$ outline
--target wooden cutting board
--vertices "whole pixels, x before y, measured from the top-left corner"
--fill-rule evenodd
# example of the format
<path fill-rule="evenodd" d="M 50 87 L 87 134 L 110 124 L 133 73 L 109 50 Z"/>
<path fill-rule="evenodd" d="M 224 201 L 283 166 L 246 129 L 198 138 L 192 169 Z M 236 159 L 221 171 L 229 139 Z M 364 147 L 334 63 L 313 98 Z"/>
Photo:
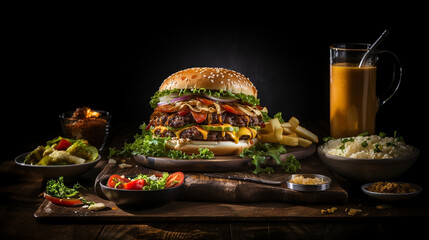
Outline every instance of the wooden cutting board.
<path fill-rule="evenodd" d="M 335 179 L 329 171 L 317 157 L 313 156 L 300 161 L 302 167 L 297 173 L 313 173 L 326 175 L 332 179 L 331 187 L 329 190 L 320 192 L 300 192 L 288 189 L 285 183 L 279 186 L 275 186 L 234 180 L 206 177 L 203 173 L 189 172 L 185 172 L 185 188 L 178 200 L 201 201 L 206 201 L 230 203 L 274 202 L 301 203 L 345 203 L 348 199 L 348 194 L 335 180 Z M 116 163 L 108 163 L 98 176 L 94 186 L 96 192 L 101 198 L 106 199 L 99 186 L 99 181 L 114 174 L 125 175 L 131 175 L 140 173 L 149 174 L 158 171 L 143 167 L 132 158 L 116 158 Z M 269 180 L 284 181 L 290 175 L 277 168 L 276 173 L 268 174 L 253 174 L 251 170 L 219 173 L 225 175 L 231 175 L 243 177 L 259 178 Z M 130 167 L 121 168 L 118 166 L 122 163 L 126 164 Z"/>
<path fill-rule="evenodd" d="M 87 201 L 102 202 L 106 205 L 106 209 L 102 211 L 90 211 L 79 206 L 75 207 L 68 207 L 56 205 L 45 199 L 34 214 L 35 218 L 41 222 L 92 223 L 98 222 L 115 223 L 121 222 L 128 223 L 139 223 L 147 221 L 199 221 L 292 221 L 306 219 L 343 219 L 345 215 L 340 213 L 328 214 L 321 214 L 320 210 L 336 204 L 346 203 L 348 199 L 347 193 L 336 181 L 329 171 L 315 155 L 300 161 L 302 166 L 298 173 L 318 173 L 329 176 L 332 180 L 331 188 L 327 191 L 306 193 L 294 191 L 286 188 L 284 184 L 280 186 L 275 186 L 232 180 L 208 177 L 201 173 L 186 173 L 185 188 L 178 200 L 155 209 L 130 210 L 119 208 L 112 202 L 105 198 L 98 185 L 99 180 L 112 174 L 131 175 L 139 173 L 149 174 L 158 171 L 143 167 L 130 158 L 122 159 L 116 157 L 116 163 L 108 163 L 100 173 L 95 182 L 97 194 L 91 192 L 84 194 Z M 278 170 L 272 174 L 262 174 L 256 175 L 249 170 L 241 172 L 224 172 L 219 174 L 242 176 L 246 176 L 271 180 L 283 180 L 289 175 Z M 127 163 L 132 167 L 120 168 L 120 163 Z"/>

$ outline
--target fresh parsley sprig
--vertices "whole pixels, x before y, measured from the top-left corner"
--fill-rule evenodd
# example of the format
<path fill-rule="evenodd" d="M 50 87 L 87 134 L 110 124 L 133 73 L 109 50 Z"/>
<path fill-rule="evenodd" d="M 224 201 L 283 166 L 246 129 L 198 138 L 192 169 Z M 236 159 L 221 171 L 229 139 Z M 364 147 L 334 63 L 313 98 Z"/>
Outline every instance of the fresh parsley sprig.
<path fill-rule="evenodd" d="M 46 194 L 47 194 L 53 197 L 60 198 L 69 198 L 76 197 L 79 193 L 78 189 L 83 187 L 78 183 L 77 183 L 71 188 L 67 187 L 64 183 L 63 176 L 60 176 L 58 180 L 53 180 L 55 179 L 48 180 L 46 188 Z"/>

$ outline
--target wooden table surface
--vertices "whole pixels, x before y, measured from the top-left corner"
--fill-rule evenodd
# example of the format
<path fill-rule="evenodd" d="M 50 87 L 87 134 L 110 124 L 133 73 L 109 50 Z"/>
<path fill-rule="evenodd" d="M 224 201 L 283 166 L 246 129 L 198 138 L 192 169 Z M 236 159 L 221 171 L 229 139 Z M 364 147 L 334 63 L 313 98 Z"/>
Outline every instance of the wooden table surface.
<path fill-rule="evenodd" d="M 39 221 L 33 216 L 44 200 L 40 195 L 45 187 L 42 179 L 36 176 L 30 175 L 14 164 L 13 159 L 4 159 L 0 163 L 0 171 L 4 179 L 0 187 L 0 239 L 7 239 L 168 239 L 330 239 L 334 238 L 347 239 L 377 238 L 384 239 L 396 239 L 402 237 L 411 237 L 424 236 L 427 228 L 425 222 L 429 218 L 428 195 L 424 189 L 420 196 L 412 200 L 401 202 L 387 203 L 387 209 L 376 209 L 381 203 L 368 198 L 359 190 L 360 184 L 351 183 L 342 179 L 337 179 L 348 192 L 350 200 L 344 204 L 295 204 L 275 202 L 253 203 L 242 204 L 238 203 L 176 201 L 167 206 L 174 216 L 175 210 L 182 211 L 183 206 L 191 210 L 194 205 L 204 206 L 209 214 L 217 215 L 216 209 L 220 206 L 233 209 L 240 209 L 240 214 L 244 214 L 248 219 L 241 217 L 236 219 L 232 218 L 224 221 L 193 218 L 186 220 L 182 218 L 172 218 L 168 221 L 156 220 L 156 212 L 151 211 L 152 221 L 140 221 L 129 224 L 126 219 L 115 222 L 103 222 L 85 219 L 81 222 L 74 220 L 68 223 L 66 219 L 59 221 Z M 109 142 L 111 146 L 121 146 L 125 139 L 130 139 L 138 131 L 128 127 L 114 129 Z M 279 209 L 292 212 L 295 218 L 257 218 L 259 212 L 254 209 Z M 103 153 L 103 161 L 95 168 L 77 180 L 84 186 L 91 186 L 96 176 L 103 168 L 107 158 L 106 153 Z M 337 211 L 331 215 L 323 215 L 320 210 L 337 206 Z M 361 209 L 363 211 L 353 216 L 348 216 L 344 210 L 351 208 Z M 412 181 L 425 187 L 426 181 L 421 178 L 410 177 Z M 412 174 L 419 174 L 425 170 L 415 169 Z M 41 143 L 46 140 L 41 138 Z"/>

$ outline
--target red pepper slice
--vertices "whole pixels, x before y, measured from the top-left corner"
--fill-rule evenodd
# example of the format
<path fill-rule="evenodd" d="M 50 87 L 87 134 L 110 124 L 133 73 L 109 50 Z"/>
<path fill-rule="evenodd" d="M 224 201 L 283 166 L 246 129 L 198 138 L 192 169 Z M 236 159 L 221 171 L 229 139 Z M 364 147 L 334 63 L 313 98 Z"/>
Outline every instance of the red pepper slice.
<path fill-rule="evenodd" d="M 69 146 L 70 147 L 72 145 L 71 142 L 65 139 L 61 139 L 60 141 L 55 148 L 57 150 L 67 150 Z"/>
<path fill-rule="evenodd" d="M 221 106 L 224 110 L 234 114 L 240 115 L 244 115 L 246 114 L 237 108 L 226 104 L 221 104 Z"/>
<path fill-rule="evenodd" d="M 211 100 L 204 98 L 200 97 L 196 97 L 197 100 L 206 105 L 211 105 L 215 103 Z"/>
<path fill-rule="evenodd" d="M 204 111 L 200 112 L 197 112 L 191 111 L 191 113 L 193 116 L 193 117 L 197 123 L 200 123 L 207 119 L 207 113 L 203 112 Z"/>
<path fill-rule="evenodd" d="M 82 201 L 79 199 L 64 199 L 51 196 L 45 193 L 44 194 L 45 199 L 46 199 L 55 204 L 66 206 L 72 206 L 80 204 L 82 204 Z"/>

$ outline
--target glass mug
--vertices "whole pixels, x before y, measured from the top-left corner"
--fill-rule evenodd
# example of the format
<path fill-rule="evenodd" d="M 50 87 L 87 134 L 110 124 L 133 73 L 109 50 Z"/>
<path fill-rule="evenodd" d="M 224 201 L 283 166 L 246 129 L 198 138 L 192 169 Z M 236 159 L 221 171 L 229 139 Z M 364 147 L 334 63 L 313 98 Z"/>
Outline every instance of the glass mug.
<path fill-rule="evenodd" d="M 378 109 L 382 106 L 393 96 L 400 86 L 402 75 L 402 68 L 398 57 L 392 52 L 385 50 L 370 50 L 370 44 L 358 43 L 339 43 L 330 46 L 330 131 L 331 137 L 338 138 L 343 137 L 356 136 L 361 133 L 367 132 L 370 134 L 375 134 L 375 119 Z M 391 57 L 393 61 L 393 77 L 389 88 L 386 93 L 387 97 L 382 99 L 376 96 L 376 79 L 378 55 L 385 54 Z M 393 92 L 390 90 L 394 86 Z"/>

